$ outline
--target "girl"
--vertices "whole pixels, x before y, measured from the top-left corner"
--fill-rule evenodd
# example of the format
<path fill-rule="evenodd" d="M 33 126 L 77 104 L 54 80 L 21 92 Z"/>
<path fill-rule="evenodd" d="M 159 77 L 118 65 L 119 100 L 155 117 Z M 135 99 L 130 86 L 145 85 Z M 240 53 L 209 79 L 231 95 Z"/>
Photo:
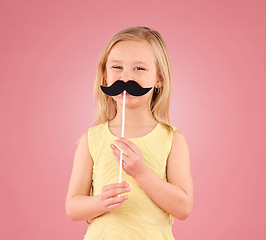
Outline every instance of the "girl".
<path fill-rule="evenodd" d="M 105 48 L 99 63 L 94 89 L 98 99 L 98 114 L 95 124 L 84 133 L 79 142 L 74 158 L 73 168 L 66 200 L 66 212 L 71 220 L 91 220 L 84 239 L 106 239 L 110 240 L 129 239 L 150 239 L 155 240 L 174 239 L 171 227 L 171 216 L 184 221 L 190 214 L 193 203 L 193 185 L 190 167 L 190 158 L 187 143 L 184 136 L 169 122 L 169 101 L 172 78 L 169 57 L 164 41 L 158 32 L 145 27 L 135 27 L 125 29 L 114 35 Z M 125 138 L 121 138 L 121 126 L 123 94 L 111 97 L 106 95 L 101 91 L 100 86 L 109 86 L 118 80 L 127 81 L 134 80 L 143 88 L 154 87 L 147 94 L 137 97 L 126 94 L 126 103 Z M 120 153 L 120 149 L 123 149 L 122 182 L 118 184 Z M 92 187 L 92 194 L 89 193 Z"/>

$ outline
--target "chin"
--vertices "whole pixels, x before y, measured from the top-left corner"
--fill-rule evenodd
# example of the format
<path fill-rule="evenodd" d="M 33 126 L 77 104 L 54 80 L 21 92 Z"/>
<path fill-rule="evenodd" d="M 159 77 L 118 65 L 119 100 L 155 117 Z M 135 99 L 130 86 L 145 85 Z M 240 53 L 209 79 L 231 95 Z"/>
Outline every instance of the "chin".
<path fill-rule="evenodd" d="M 138 97 L 128 94 L 127 96 L 126 94 L 126 103 L 125 107 L 128 108 L 135 108 L 139 107 L 143 105 L 146 105 L 146 102 L 150 100 L 144 98 L 148 98 L 150 97 L 146 95 L 142 96 L 138 96 Z M 123 104 L 123 98 L 122 94 L 119 95 L 112 98 L 118 103 L 122 108 Z"/>

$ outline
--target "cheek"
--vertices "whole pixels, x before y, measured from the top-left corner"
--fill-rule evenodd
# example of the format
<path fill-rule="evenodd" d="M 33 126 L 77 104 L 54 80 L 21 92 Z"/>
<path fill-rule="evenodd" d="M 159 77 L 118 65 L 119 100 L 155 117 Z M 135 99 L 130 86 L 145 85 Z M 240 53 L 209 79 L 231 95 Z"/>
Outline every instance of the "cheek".
<path fill-rule="evenodd" d="M 156 76 L 150 75 L 147 74 L 147 75 L 140 76 L 137 80 L 137 81 L 141 86 L 142 87 L 144 88 L 149 87 L 153 87 L 157 81 Z"/>
<path fill-rule="evenodd" d="M 121 93 L 120 95 L 114 96 L 112 96 L 113 100 L 117 103 L 121 104 L 122 106 L 123 102 L 123 97 Z"/>
<path fill-rule="evenodd" d="M 107 84 L 110 85 L 116 81 L 116 79 L 117 81 L 119 77 L 118 73 L 110 71 L 107 71 Z"/>

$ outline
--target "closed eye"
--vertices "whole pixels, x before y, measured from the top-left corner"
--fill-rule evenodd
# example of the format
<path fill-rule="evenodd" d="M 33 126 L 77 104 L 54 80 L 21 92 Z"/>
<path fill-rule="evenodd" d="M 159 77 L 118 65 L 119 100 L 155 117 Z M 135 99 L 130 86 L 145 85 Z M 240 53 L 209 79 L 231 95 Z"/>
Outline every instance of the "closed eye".
<path fill-rule="evenodd" d="M 139 70 L 145 70 L 145 69 L 141 67 L 137 67 L 134 69 Z"/>
<path fill-rule="evenodd" d="M 113 66 L 112 68 L 118 69 L 122 69 L 122 67 L 120 66 Z"/>

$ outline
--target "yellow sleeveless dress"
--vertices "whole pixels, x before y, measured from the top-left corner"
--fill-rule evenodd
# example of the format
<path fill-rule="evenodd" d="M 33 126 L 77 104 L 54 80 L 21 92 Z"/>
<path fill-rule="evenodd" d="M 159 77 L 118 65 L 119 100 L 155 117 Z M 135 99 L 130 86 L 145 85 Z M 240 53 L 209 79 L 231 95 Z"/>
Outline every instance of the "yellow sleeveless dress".
<path fill-rule="evenodd" d="M 171 224 L 171 216 L 166 212 L 155 204 L 150 198 L 140 187 L 134 179 L 123 171 L 122 176 L 122 181 L 127 181 L 131 190 L 128 194 L 129 199 L 125 201 L 123 205 L 111 212 L 106 213 L 91 220 L 83 240 L 174 240 Z M 88 133 L 88 141 L 90 153 L 94 162 L 93 168 L 92 185 L 92 195 L 99 195 L 103 186 L 119 182 L 119 165 L 113 156 L 110 146 L 117 138 L 110 132 L 108 122 L 103 123 L 103 124 L 89 128 Z M 159 122 L 152 131 L 143 137 L 135 138 L 128 138 L 141 150 L 146 165 L 157 174 L 157 176 L 167 182 L 166 171 L 167 160 L 172 144 L 173 133 L 168 132 L 166 128 Z M 175 131 L 176 127 L 172 126 Z"/>

